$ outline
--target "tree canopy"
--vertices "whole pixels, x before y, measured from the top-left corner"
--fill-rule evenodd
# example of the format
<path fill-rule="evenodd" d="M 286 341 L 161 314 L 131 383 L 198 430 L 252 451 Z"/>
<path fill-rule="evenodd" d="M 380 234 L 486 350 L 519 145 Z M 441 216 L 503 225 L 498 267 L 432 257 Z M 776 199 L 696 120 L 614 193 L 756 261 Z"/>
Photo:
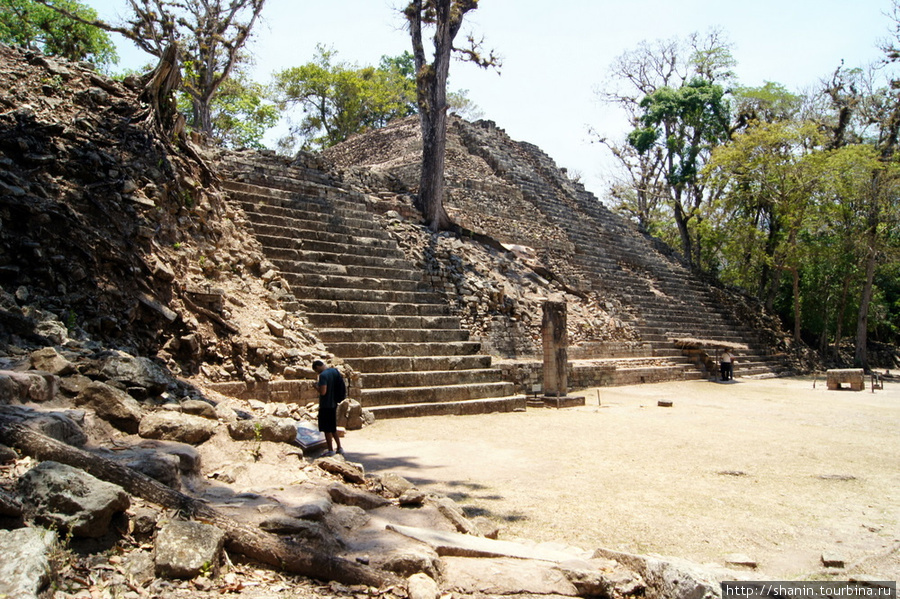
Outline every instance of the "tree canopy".
<path fill-rule="evenodd" d="M 337 52 L 319 45 L 314 60 L 300 66 L 283 70 L 275 74 L 271 88 L 274 99 L 282 109 L 298 107 L 304 115 L 299 123 L 292 127 L 291 136 L 281 143 L 286 148 L 299 144 L 306 149 L 319 149 L 328 147 L 345 140 L 352 135 L 369 129 L 382 127 L 394 118 L 408 116 L 416 112 L 413 56 L 407 52 L 395 57 L 384 56 L 377 67 L 370 66 L 362 67 L 336 60 Z"/>
<path fill-rule="evenodd" d="M 96 10 L 76 0 L 56 0 L 59 6 L 84 20 L 76 20 L 33 0 L 0 0 L 0 41 L 37 50 L 49 55 L 58 55 L 74 61 L 86 61 L 107 69 L 118 61 L 114 43 L 106 32 L 85 22 L 97 19 Z"/>

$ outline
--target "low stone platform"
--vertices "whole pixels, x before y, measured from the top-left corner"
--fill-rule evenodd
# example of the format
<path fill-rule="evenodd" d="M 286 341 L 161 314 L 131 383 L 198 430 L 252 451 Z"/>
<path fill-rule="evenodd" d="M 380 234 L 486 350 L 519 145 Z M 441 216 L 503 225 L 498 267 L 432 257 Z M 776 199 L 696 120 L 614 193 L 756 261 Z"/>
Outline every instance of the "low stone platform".
<path fill-rule="evenodd" d="M 544 406 L 552 408 L 563 408 L 583 406 L 585 405 L 585 396 L 566 396 L 543 396 L 542 399 Z"/>
<path fill-rule="evenodd" d="M 860 391 L 864 390 L 864 371 L 861 367 L 851 369 L 830 369 L 826 371 L 827 390 L 840 390 L 843 384 L 849 384 L 850 389 L 856 391 Z"/>

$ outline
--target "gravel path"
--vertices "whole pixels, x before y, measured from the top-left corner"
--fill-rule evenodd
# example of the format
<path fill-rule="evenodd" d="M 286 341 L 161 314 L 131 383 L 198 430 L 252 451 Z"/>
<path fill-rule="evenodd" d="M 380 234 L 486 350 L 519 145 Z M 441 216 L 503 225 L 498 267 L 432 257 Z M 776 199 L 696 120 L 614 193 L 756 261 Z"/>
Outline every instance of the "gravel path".
<path fill-rule="evenodd" d="M 445 493 L 463 504 L 470 515 L 486 515 L 503 525 L 503 538 L 521 537 L 541 541 L 559 541 L 584 548 L 603 547 L 617 550 L 678 556 L 704 563 L 725 564 L 731 554 L 742 554 L 758 562 L 758 574 L 786 580 L 822 573 L 821 555 L 832 554 L 849 564 L 837 577 L 861 573 L 899 579 L 900 571 L 900 383 L 887 383 L 881 392 L 826 391 L 824 380 L 798 379 L 737 380 L 732 383 L 697 381 L 583 390 L 587 406 L 562 410 L 530 409 L 525 413 L 387 420 L 348 434 L 345 443 L 349 459 L 362 462 L 370 472 L 396 471 L 424 489 Z M 657 407 L 658 399 L 674 400 L 672 408 Z"/>

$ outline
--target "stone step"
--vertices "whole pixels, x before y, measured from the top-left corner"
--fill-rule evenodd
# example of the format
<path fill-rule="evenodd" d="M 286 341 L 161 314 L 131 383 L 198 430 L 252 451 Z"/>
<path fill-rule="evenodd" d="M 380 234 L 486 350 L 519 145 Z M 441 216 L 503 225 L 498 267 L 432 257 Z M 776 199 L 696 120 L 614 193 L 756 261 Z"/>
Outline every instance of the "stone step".
<path fill-rule="evenodd" d="M 353 300 L 380 302 L 426 304 L 439 302 L 440 298 L 435 293 L 428 291 L 399 291 L 392 289 L 359 289 L 339 287 L 306 287 L 297 285 L 292 287 L 293 293 L 298 297 L 316 300 L 355 301 Z"/>
<path fill-rule="evenodd" d="M 317 224 L 326 228 L 330 226 L 349 227 L 364 231 L 370 231 L 376 236 L 382 236 L 386 234 L 380 223 L 371 217 L 373 216 L 364 210 L 334 207 L 314 201 L 293 200 L 289 201 L 279 200 L 267 201 L 268 197 L 261 195 L 245 196 L 241 204 L 248 218 L 254 222 L 273 224 L 277 222 L 290 223 L 304 223 Z"/>
<path fill-rule="evenodd" d="M 252 226 L 256 234 L 267 237 L 282 238 L 301 241 L 301 248 L 307 242 L 317 242 L 350 247 L 378 248 L 397 249 L 396 242 L 391 238 L 366 236 L 364 231 L 362 235 L 349 228 L 343 232 L 334 232 L 308 228 L 293 227 L 282 224 L 270 224 L 253 222 Z"/>
<path fill-rule="evenodd" d="M 344 362 L 358 372 L 369 373 L 382 373 L 398 371 L 463 371 L 480 368 L 490 368 L 492 361 L 491 356 L 474 354 L 467 355 L 457 354 L 453 355 L 391 356 L 378 356 L 346 357 Z"/>
<path fill-rule="evenodd" d="M 336 355 L 345 358 L 382 357 L 406 357 L 413 358 L 425 356 L 460 356 L 475 355 L 481 350 L 481 343 L 472 341 L 463 342 L 425 342 L 421 343 L 411 342 L 359 342 L 331 343 L 327 345 L 328 349 Z"/>
<path fill-rule="evenodd" d="M 318 336 L 325 344 L 344 343 L 377 343 L 384 342 L 407 343 L 431 343 L 464 342 L 469 340 L 469 332 L 464 329 L 446 329 L 442 330 L 428 329 L 374 329 L 329 328 L 316 330 Z"/>
<path fill-rule="evenodd" d="M 316 299 L 304 299 L 301 303 L 305 311 L 309 313 L 336 313 L 350 315 L 418 316 L 448 316 L 450 313 L 449 306 L 442 304 L 414 303 L 397 303 L 370 301 L 363 301 Z"/>
<path fill-rule="evenodd" d="M 363 254 L 341 253 L 302 250 L 294 247 L 267 247 L 267 256 L 274 262 L 281 260 L 286 261 L 309 262 L 325 264 L 336 264 L 369 266 L 378 265 L 390 269 L 397 269 L 416 270 L 406 258 L 373 255 L 368 253 Z"/>
<path fill-rule="evenodd" d="M 469 370 L 392 372 L 388 373 L 362 373 L 361 378 L 362 389 L 425 387 L 495 383 L 502 380 L 502 371 L 497 369 L 480 368 Z"/>
<path fill-rule="evenodd" d="M 493 382 L 491 383 L 465 384 L 457 384 L 437 386 L 403 387 L 368 389 L 364 388 L 360 390 L 360 402 L 365 409 L 376 406 L 418 403 L 433 403 L 462 401 L 495 397 L 510 396 L 514 394 L 514 384 L 509 382 Z"/>
<path fill-rule="evenodd" d="M 295 261 L 276 259 L 271 260 L 283 273 L 303 274 L 308 273 L 366 278 L 364 277 L 394 280 L 402 280 L 421 281 L 421 274 L 410 268 L 403 269 L 389 268 L 375 264 L 376 260 L 369 265 L 325 263 L 319 263 L 307 261 Z"/>
<path fill-rule="evenodd" d="M 460 321 L 458 317 L 452 316 L 407 316 L 372 314 L 330 313 L 307 312 L 307 318 L 314 327 L 331 328 L 349 328 L 370 329 L 374 328 L 391 329 L 460 329 Z"/>
<path fill-rule="evenodd" d="M 396 247 L 368 245 L 355 240 L 347 243 L 336 243 L 308 238 L 288 237 L 268 235 L 256 232 L 256 236 L 267 252 L 273 249 L 291 249 L 306 252 L 325 252 L 335 254 L 353 254 L 371 256 L 379 256 L 398 259 L 405 258 L 400 250 Z"/>
<path fill-rule="evenodd" d="M 485 414 L 499 412 L 526 411 L 526 398 L 523 394 L 514 396 L 487 398 L 461 401 L 434 403 L 419 403 L 384 406 L 374 406 L 369 408 L 375 416 L 376 420 L 381 419 L 434 416 L 454 415 L 459 416 Z"/>
<path fill-rule="evenodd" d="M 371 215 L 366 215 L 368 220 L 350 219 L 337 215 L 333 215 L 318 213 L 300 213 L 294 210 L 285 210 L 293 215 L 291 217 L 244 210 L 254 227 L 263 231 L 265 227 L 282 227 L 286 229 L 299 232 L 299 236 L 308 237 L 314 232 L 324 232 L 339 236 L 365 237 L 386 240 L 392 239 L 390 235 L 372 219 Z M 304 214 L 310 215 L 304 219 Z"/>
<path fill-rule="evenodd" d="M 421 282 L 406 280 L 387 279 L 371 277 L 332 276 L 307 273 L 282 273 L 292 288 L 303 287 L 337 287 L 345 289 L 372 290 L 387 290 L 413 292 L 422 291 L 424 286 Z"/>

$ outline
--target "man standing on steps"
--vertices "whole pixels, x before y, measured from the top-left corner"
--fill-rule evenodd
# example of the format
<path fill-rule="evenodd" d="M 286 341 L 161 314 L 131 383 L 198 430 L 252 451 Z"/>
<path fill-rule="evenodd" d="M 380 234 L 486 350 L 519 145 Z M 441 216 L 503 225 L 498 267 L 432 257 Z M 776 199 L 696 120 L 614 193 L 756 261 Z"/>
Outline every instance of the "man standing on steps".
<path fill-rule="evenodd" d="M 311 366 L 318 375 L 317 387 L 319 398 L 318 427 L 325 437 L 327 445 L 325 456 L 335 455 L 334 446 L 337 454 L 344 454 L 340 439 L 337 433 L 337 407 L 346 397 L 346 388 L 345 383 L 339 371 L 333 367 L 328 367 L 320 360 L 315 360 Z"/>

